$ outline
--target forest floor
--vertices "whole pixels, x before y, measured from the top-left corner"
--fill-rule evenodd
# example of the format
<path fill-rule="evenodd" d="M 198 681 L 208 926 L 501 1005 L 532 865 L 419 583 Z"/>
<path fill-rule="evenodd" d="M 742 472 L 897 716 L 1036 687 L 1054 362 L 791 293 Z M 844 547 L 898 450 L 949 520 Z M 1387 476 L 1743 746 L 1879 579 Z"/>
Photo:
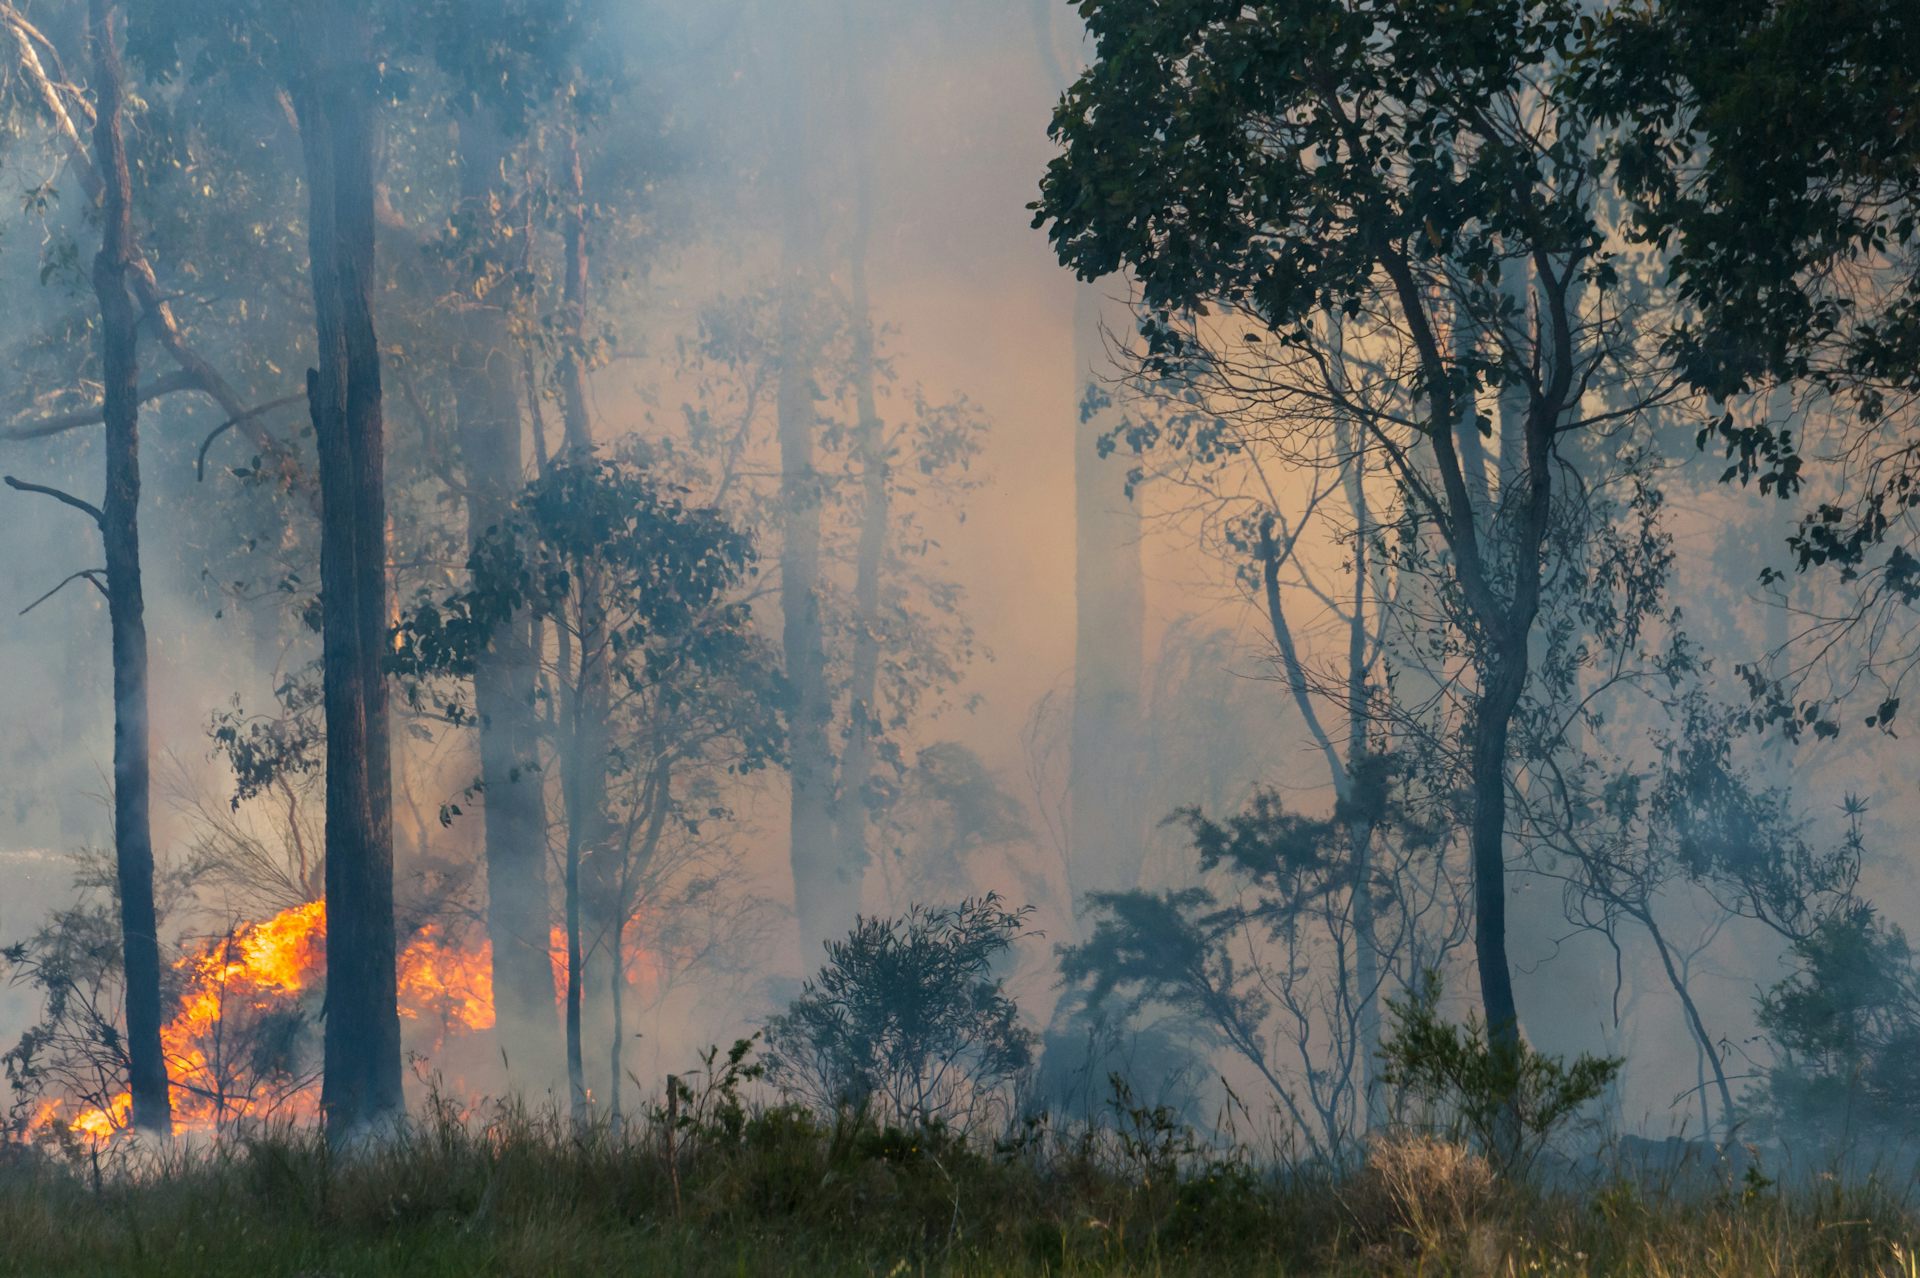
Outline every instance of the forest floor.
<path fill-rule="evenodd" d="M 283 1130 L 155 1156 L 0 1145 L 0 1273 L 43 1275 L 575 1275 L 1349 1275 L 1919 1275 L 1920 1215 L 1891 1187 L 1820 1180 L 1790 1192 L 1756 1178 L 1661 1191 L 1609 1176 L 1580 1191 L 1545 1191 L 1492 1172 L 1460 1148 L 1414 1137 L 1380 1145 L 1366 1167 L 1342 1179 L 1261 1172 L 1250 1159 L 1210 1159 L 1166 1128 L 1068 1137 L 1029 1127 L 1017 1140 L 987 1144 L 817 1120 L 791 1108 L 747 1111 L 726 1104 L 668 1125 L 658 1113 L 625 1129 L 578 1132 L 508 1113 L 487 1121 L 431 1113 L 377 1145 L 342 1154 L 308 1131 Z"/>

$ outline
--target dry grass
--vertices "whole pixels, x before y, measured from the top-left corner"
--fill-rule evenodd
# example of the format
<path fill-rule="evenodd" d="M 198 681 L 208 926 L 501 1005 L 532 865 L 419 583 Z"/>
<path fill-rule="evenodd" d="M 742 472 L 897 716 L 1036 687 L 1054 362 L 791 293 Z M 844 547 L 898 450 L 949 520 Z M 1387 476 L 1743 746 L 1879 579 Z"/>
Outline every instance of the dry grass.
<path fill-rule="evenodd" d="M 1171 1168 L 1158 1153 L 1090 1132 L 1029 1131 L 1016 1146 L 960 1141 L 938 1132 L 898 1133 L 778 1108 L 713 1118 L 676 1135 L 671 1163 L 659 1123 L 575 1133 L 550 1119 L 506 1110 L 476 1122 L 431 1112 L 385 1144 L 342 1157 L 309 1132 L 285 1131 L 119 1166 L 18 1150 L 0 1160 L 0 1272 L 24 1274 L 295 1275 L 649 1274 L 876 1275 L 1643 1275 L 1647 1278 L 1846 1275 L 1919 1277 L 1920 1219 L 1883 1187 L 1822 1182 L 1790 1193 L 1756 1183 L 1677 1198 L 1616 1181 L 1579 1193 L 1499 1181 L 1474 1154 L 1432 1139 L 1405 1137 L 1377 1142 L 1362 1169 L 1343 1179 L 1263 1171 L 1242 1160 L 1185 1156 Z"/>

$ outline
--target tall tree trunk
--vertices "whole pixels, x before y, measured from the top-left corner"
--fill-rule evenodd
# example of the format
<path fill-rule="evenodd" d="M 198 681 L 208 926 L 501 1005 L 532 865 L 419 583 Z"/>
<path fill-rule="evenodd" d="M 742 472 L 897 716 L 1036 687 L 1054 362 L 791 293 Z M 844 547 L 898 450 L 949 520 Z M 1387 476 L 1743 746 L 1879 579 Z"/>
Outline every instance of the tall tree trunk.
<path fill-rule="evenodd" d="M 115 716 L 113 753 L 115 844 L 124 956 L 127 1046 L 133 1126 L 165 1138 L 172 1126 L 167 1070 L 160 1034 L 162 1020 L 150 805 L 148 658 L 138 526 L 140 491 L 137 383 L 137 311 L 126 284 L 133 243 L 130 177 L 123 137 L 124 77 L 117 46 L 118 13 L 108 0 L 90 0 L 90 36 L 97 86 L 96 163 L 102 178 L 102 244 L 93 264 L 93 283 L 101 311 L 106 486 L 101 518 L 107 573 Z"/>
<path fill-rule="evenodd" d="M 326 835 L 327 971 L 322 1098 L 331 1138 L 350 1139 L 397 1116 L 403 1105 L 396 991 L 391 828 L 391 762 L 383 656 L 387 631 L 383 432 L 379 353 L 371 305 L 375 248 L 372 102 L 376 92 L 369 17 L 359 0 L 317 0 L 308 12 L 312 65 L 295 92 L 310 198 L 309 240 L 319 367 L 308 374 L 309 401 L 318 447 L 321 490 L 321 580 L 323 607 L 323 701 L 326 723 Z"/>
<path fill-rule="evenodd" d="M 487 914 L 498 1042 L 506 1062 L 510 1087 L 540 1087 L 558 1078 L 558 1055 L 548 938 L 551 906 L 546 857 L 544 804 L 534 760 L 537 747 L 534 714 L 535 654 L 531 618 L 522 613 L 500 628 L 476 662 L 473 678 L 483 794 L 484 845 L 488 887 Z M 469 549 L 506 519 L 523 481 L 522 431 L 508 312 L 495 299 L 476 300 L 459 333 L 451 373 L 465 477 Z M 471 218 L 497 217 L 505 193 L 502 169 L 506 146 L 494 120 L 468 114 L 459 120 L 461 197 Z"/>
<path fill-rule="evenodd" d="M 580 589 L 578 710 L 569 766 L 574 768 L 576 805 L 567 816 L 581 823 L 583 855 L 590 859 L 604 846 L 607 835 L 607 783 L 609 760 L 607 721 L 610 704 L 610 672 L 601 585 L 591 562 L 578 563 Z M 589 407 L 586 357 L 589 265 L 584 174 L 576 139 L 569 142 L 571 201 L 566 222 L 564 298 L 566 341 L 561 380 L 565 450 L 575 464 L 591 460 L 594 444 Z"/>
<path fill-rule="evenodd" d="M 568 950 L 566 1045 L 571 1103 L 576 1121 L 585 1121 L 588 1102 L 584 1071 L 583 1004 L 586 994 L 584 965 L 587 948 L 583 931 L 590 921 L 605 926 L 617 925 L 617 919 L 588 920 L 587 903 L 598 902 L 607 914 L 617 914 L 607 852 L 608 716 L 611 702 L 604 607 L 595 565 L 581 558 L 574 566 L 578 584 L 578 610 L 572 638 L 578 645 L 569 680 L 569 728 L 562 757 L 562 786 L 568 824 L 566 921 Z M 565 341 L 560 380 L 565 455 L 576 465 L 590 461 L 594 451 L 587 376 L 587 318 L 590 263 L 584 171 L 577 136 L 569 135 L 567 145 L 569 201 L 564 226 L 563 306 Z"/>
<path fill-rule="evenodd" d="M 1076 899 L 1088 891 L 1128 890 L 1138 885 L 1145 849 L 1145 823 L 1136 799 L 1135 750 L 1143 735 L 1139 694 L 1143 683 L 1145 614 L 1140 512 L 1124 492 L 1126 465 L 1121 459 L 1100 457 L 1098 440 L 1115 423 L 1112 410 L 1103 408 L 1099 377 L 1111 364 L 1102 332 L 1103 295 L 1098 285 L 1080 283 L 1075 294 L 1073 366 L 1077 423 L 1073 444 L 1075 500 L 1075 657 L 1069 757 L 1068 880 Z M 1056 47 L 1050 0 L 1031 0 L 1029 9 L 1043 70 L 1054 89 L 1064 91 L 1072 78 Z"/>
<path fill-rule="evenodd" d="M 1336 413 L 1335 448 L 1346 459 L 1342 485 L 1353 524 L 1352 583 L 1349 602 L 1346 701 L 1345 778 L 1335 777 L 1340 799 L 1354 801 L 1354 779 L 1369 755 L 1369 598 L 1371 515 L 1366 480 L 1366 454 L 1346 413 Z M 1373 896 L 1373 849 L 1377 815 L 1357 809 L 1348 824 L 1351 918 L 1354 937 L 1353 1004 L 1357 1044 L 1355 1085 L 1360 1094 L 1363 1130 L 1372 1131 L 1387 1121 L 1386 1098 L 1374 1081 L 1382 1039 L 1382 973 Z M 1328 315 L 1331 367 L 1344 370 L 1344 323 L 1339 313 Z"/>
<path fill-rule="evenodd" d="M 1138 802 L 1137 752 L 1142 733 L 1140 693 L 1144 663 L 1145 612 L 1140 509 L 1125 491 L 1125 460 L 1100 455 L 1100 439 L 1118 419 L 1100 382 L 1111 364 L 1102 322 L 1104 299 L 1098 285 L 1080 284 L 1076 292 L 1074 356 L 1079 417 L 1074 434 L 1075 536 L 1075 654 L 1069 773 L 1069 868 L 1076 898 L 1090 891 L 1124 891 L 1138 886 L 1145 850 L 1145 822 Z M 1127 323 L 1124 313 L 1116 313 L 1116 326 Z"/>
<path fill-rule="evenodd" d="M 1519 1041 L 1519 1028 L 1507 945 L 1505 837 L 1507 812 L 1506 767 L 1511 720 L 1527 681 L 1529 664 L 1526 638 L 1516 642 L 1496 640 L 1471 728 L 1471 804 L 1470 849 L 1475 891 L 1475 951 L 1484 1012 L 1491 1042 L 1511 1045 Z"/>
<path fill-rule="evenodd" d="M 832 701 L 827 676 L 821 601 L 821 551 L 824 487 L 814 459 L 819 394 L 815 372 L 821 342 L 815 311 L 827 294 L 822 276 L 820 215 L 807 167 L 813 158 L 805 90 L 812 59 L 810 34 L 797 19 L 790 19 L 780 73 L 785 83 L 778 143 L 778 186 L 783 224 L 778 326 L 779 368 L 776 389 L 776 430 L 779 454 L 782 539 L 779 560 L 783 658 L 790 691 L 788 726 L 790 853 L 798 928 L 804 960 L 823 942 L 845 933 L 859 907 L 860 868 L 845 863 L 833 826 L 836 767 L 831 739 Z"/>
<path fill-rule="evenodd" d="M 563 869 L 563 901 L 566 956 L 564 1000 L 564 1030 L 570 1116 L 577 1126 L 587 1121 L 589 1100 L 585 1082 L 582 1013 L 585 975 L 584 962 L 581 867 L 587 825 L 586 806 L 579 792 L 581 771 L 575 758 L 563 759 L 563 792 L 568 820 Z M 581 672 L 569 662 L 564 667 L 567 731 L 565 740 L 576 747 L 581 735 Z M 573 645 L 563 624 L 561 645 L 563 662 L 570 656 Z"/>
<path fill-rule="evenodd" d="M 874 758 L 873 739 L 878 730 L 877 685 L 881 643 L 880 599 L 890 519 L 890 477 L 884 426 L 877 408 L 874 336 L 866 273 L 873 203 L 870 158 L 864 150 L 856 163 L 856 226 L 850 258 L 849 281 L 858 420 L 854 447 L 860 461 L 863 494 L 855 565 L 854 630 L 849 681 L 848 727 L 836 808 L 843 867 L 866 867 L 870 859 L 867 837 L 868 793 Z"/>

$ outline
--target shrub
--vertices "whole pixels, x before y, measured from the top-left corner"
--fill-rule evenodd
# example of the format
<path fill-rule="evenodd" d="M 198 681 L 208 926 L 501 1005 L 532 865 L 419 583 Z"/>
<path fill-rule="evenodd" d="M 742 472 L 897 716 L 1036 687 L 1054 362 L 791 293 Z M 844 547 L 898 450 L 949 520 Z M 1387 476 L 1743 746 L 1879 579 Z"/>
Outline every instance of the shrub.
<path fill-rule="evenodd" d="M 1760 1000 L 1759 1019 L 1780 1052 L 1757 1097 L 1767 1124 L 1788 1138 L 1855 1145 L 1860 1139 L 1911 1131 L 1920 1114 L 1920 981 L 1907 940 L 1899 929 L 1878 919 L 1869 907 L 1860 905 L 1824 920 L 1792 945 L 1798 971 L 1773 987 Z"/>
<path fill-rule="evenodd" d="M 827 944 L 828 960 L 787 1009 L 767 1025 L 769 1078 L 788 1092 L 823 1109 L 850 1108 L 881 1121 L 922 1128 L 942 1124 L 964 1129 L 1009 1105 L 1013 1087 L 1032 1065 L 1032 1035 L 1019 1021 L 1017 1007 L 990 971 L 1020 932 L 1031 909 L 1008 911 L 992 893 L 946 910 L 915 906 L 902 918 L 860 918 L 846 939 Z"/>
<path fill-rule="evenodd" d="M 1383 1081 L 1421 1103 L 1438 1132 L 1455 1141 L 1466 1141 L 1499 1170 L 1514 1170 L 1530 1162 L 1548 1140 L 1588 1102 L 1600 1096 L 1619 1071 L 1621 1060 L 1581 1054 L 1570 1064 L 1535 1051 L 1522 1039 L 1492 1040 L 1476 1017 L 1462 1027 L 1440 1019 L 1437 1009 L 1441 988 L 1438 975 L 1431 972 L 1404 999 L 1387 1001 L 1395 1025 L 1382 1047 Z"/>

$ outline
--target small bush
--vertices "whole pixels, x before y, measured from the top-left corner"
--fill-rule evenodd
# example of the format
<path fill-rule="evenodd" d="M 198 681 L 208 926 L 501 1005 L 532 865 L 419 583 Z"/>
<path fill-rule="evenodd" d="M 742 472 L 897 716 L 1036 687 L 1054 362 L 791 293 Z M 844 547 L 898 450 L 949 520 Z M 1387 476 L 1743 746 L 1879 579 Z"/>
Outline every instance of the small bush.
<path fill-rule="evenodd" d="M 828 960 L 784 1013 L 767 1025 L 769 1079 L 789 1093 L 825 1111 L 848 1109 L 887 1122 L 923 1128 L 943 1125 L 963 1130 L 986 1118 L 1007 1118 L 1014 1086 L 1031 1066 L 1033 1039 L 991 968 L 1023 928 L 1029 909 L 1007 911 L 997 895 L 989 894 L 946 910 L 915 906 L 903 918 L 860 918 L 846 939 L 827 944 Z"/>
<path fill-rule="evenodd" d="M 1437 1009 L 1441 988 L 1438 976 L 1432 972 L 1404 999 L 1387 1001 L 1395 1024 L 1381 1051 L 1383 1082 L 1423 1105 L 1430 1126 L 1451 1140 L 1467 1142 L 1501 1172 L 1523 1168 L 1587 1103 L 1601 1095 L 1620 1070 L 1620 1060 L 1580 1054 L 1571 1064 L 1535 1051 L 1521 1039 L 1491 1039 L 1477 1018 L 1461 1026 L 1440 1019 Z"/>

